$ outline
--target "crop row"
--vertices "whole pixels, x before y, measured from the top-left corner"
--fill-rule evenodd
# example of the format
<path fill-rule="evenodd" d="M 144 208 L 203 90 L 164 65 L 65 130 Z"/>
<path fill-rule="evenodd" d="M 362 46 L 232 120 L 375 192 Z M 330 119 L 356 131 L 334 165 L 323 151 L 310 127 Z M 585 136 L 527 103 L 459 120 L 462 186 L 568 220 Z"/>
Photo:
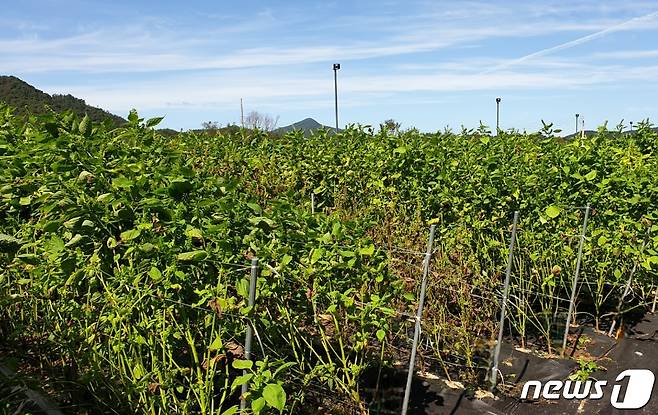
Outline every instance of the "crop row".
<path fill-rule="evenodd" d="M 247 130 L 221 135 L 187 133 L 165 138 L 153 129 L 160 119 L 142 120 L 132 111 L 127 126 L 96 125 L 68 114 L 22 119 L 0 106 L 0 335 L 3 345 L 41 357 L 33 363 L 64 383 L 77 385 L 67 400 L 91 404 L 97 411 L 127 413 L 236 413 L 242 384 L 249 383 L 248 405 L 254 413 L 314 411 L 320 404 L 337 412 L 349 410 L 327 400 L 332 395 L 363 414 L 372 400 L 366 374 L 378 372 L 376 393 L 382 368 L 406 357 L 409 322 L 405 316 L 415 309 L 419 266 L 429 224 L 437 224 L 437 252 L 433 258 L 423 328 L 426 355 L 446 374 L 479 383 L 493 339 L 512 211 L 522 212 L 510 299 L 512 337 L 550 351 L 570 287 L 584 205 L 594 206 L 584 256 L 577 317 L 604 329 L 626 309 L 644 309 L 653 297 L 658 256 L 654 250 L 657 177 L 655 134 L 644 124 L 634 136 L 602 131 L 595 137 L 562 141 L 548 129 L 536 134 L 502 133 L 493 138 L 487 131 L 426 134 L 413 130 L 394 134 L 355 126 L 335 135 L 320 130 L 308 138 L 296 132 L 281 136 Z M 260 262 L 255 307 L 247 306 L 249 263 L 256 256 Z M 248 324 L 255 328 L 254 361 L 245 359 L 243 339 Z M 626 298 L 623 311 L 616 306 L 633 267 L 633 296 Z M 328 393 L 311 394 L 314 386 Z"/>

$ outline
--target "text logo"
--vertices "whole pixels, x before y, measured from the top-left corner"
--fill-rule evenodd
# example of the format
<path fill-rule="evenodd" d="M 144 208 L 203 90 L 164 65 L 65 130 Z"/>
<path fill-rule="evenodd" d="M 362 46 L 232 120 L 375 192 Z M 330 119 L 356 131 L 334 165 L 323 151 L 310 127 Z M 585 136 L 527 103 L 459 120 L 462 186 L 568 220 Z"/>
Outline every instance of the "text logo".
<path fill-rule="evenodd" d="M 619 409 L 639 409 L 645 406 L 651 398 L 655 377 L 652 371 L 645 369 L 628 369 L 618 375 L 613 386 L 610 402 L 613 407 Z M 570 381 L 552 380 L 543 384 L 539 381 L 529 381 L 525 383 L 521 395 L 521 399 L 527 399 L 532 388 L 532 399 L 537 399 L 541 396 L 545 399 L 550 400 L 567 399 L 565 400 L 582 399 L 598 400 L 604 398 L 604 392 L 603 388 L 607 385 L 607 381 Z M 623 398 L 621 398 L 622 385 L 618 382 L 628 379 Z"/>

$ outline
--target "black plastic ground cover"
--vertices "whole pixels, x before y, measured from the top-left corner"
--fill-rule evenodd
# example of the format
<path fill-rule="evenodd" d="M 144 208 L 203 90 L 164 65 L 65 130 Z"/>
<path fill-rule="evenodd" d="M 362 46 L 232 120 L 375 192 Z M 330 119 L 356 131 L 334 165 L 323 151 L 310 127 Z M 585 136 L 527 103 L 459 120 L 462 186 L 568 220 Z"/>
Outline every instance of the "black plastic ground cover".
<path fill-rule="evenodd" d="M 620 384 L 625 391 L 624 382 L 616 382 L 617 376 L 626 369 L 649 369 L 658 377 L 658 316 L 649 314 L 633 327 L 628 328 L 624 337 L 617 339 L 596 332 L 590 328 L 574 329 L 572 333 L 588 340 L 574 355 L 572 359 L 546 358 L 512 348 L 508 343 L 502 346 L 500 369 L 502 373 L 503 389 L 507 391 L 507 396 L 500 396 L 496 399 L 474 399 L 472 391 L 449 388 L 443 379 L 428 380 L 418 377 L 413 382 L 410 415 L 432 415 L 436 414 L 455 415 L 523 415 L 598 414 L 605 415 L 628 414 L 658 414 L 658 385 L 654 386 L 650 400 L 643 408 L 635 410 L 623 410 L 614 408 L 610 401 L 613 385 Z M 584 399 L 580 400 L 547 400 L 541 398 L 535 401 L 520 399 L 524 383 L 530 380 L 538 380 L 543 383 L 550 380 L 566 381 L 579 368 L 578 361 L 579 356 L 595 361 L 602 369 L 592 373 L 590 379 L 594 381 L 607 381 L 607 385 L 603 388 L 604 398 L 597 400 Z M 389 407 L 390 414 L 396 412 Z"/>

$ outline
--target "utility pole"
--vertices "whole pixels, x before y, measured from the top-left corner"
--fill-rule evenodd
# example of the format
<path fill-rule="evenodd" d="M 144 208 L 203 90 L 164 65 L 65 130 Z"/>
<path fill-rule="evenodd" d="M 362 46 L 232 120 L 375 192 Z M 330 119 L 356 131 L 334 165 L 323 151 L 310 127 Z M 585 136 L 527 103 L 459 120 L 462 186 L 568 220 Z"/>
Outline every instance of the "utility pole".
<path fill-rule="evenodd" d="M 334 75 L 335 97 L 335 131 L 337 134 L 339 125 L 338 116 L 338 105 L 337 84 L 337 72 L 341 67 L 339 63 L 334 63 L 333 66 Z"/>
<path fill-rule="evenodd" d="M 501 99 L 502 98 L 498 97 L 496 99 L 496 136 L 497 136 L 500 129 L 499 125 L 499 121 L 500 117 L 499 118 L 500 112 L 499 110 L 500 106 Z"/>
<path fill-rule="evenodd" d="M 244 115 L 243 104 L 243 100 L 241 97 L 240 101 L 241 113 L 241 126 L 244 130 Z"/>

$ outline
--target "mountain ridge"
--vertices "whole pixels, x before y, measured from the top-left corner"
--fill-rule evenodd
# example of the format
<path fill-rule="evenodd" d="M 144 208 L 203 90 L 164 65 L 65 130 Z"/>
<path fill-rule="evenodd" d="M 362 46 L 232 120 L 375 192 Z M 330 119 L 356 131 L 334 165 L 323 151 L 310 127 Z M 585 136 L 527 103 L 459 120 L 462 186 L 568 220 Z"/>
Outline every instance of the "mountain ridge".
<path fill-rule="evenodd" d="M 40 90 L 17 77 L 9 75 L 0 75 L 0 101 L 14 108 L 17 115 L 35 114 L 39 115 L 48 113 L 50 109 L 56 112 L 62 112 L 66 110 L 71 110 L 77 115 L 81 117 L 87 114 L 92 121 L 101 122 L 107 119 L 111 119 L 114 123 L 119 125 L 128 122 L 123 118 L 100 108 L 88 105 L 84 100 L 75 97 L 70 94 L 63 95 L 57 94 L 51 95 Z"/>

